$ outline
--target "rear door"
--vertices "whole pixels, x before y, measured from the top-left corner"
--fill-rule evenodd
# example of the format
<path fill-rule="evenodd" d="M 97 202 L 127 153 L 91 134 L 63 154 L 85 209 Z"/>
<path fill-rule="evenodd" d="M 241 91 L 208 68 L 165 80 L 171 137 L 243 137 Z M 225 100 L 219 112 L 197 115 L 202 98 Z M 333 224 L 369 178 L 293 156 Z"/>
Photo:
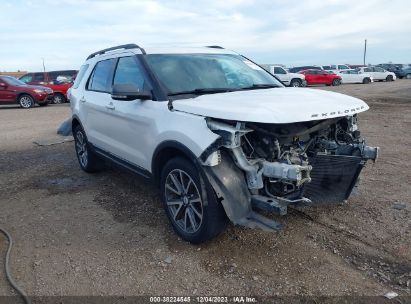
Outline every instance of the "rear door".
<path fill-rule="evenodd" d="M 84 116 L 80 117 L 87 135 L 89 142 L 99 148 L 110 151 L 112 139 L 107 136 L 110 132 L 111 125 L 107 122 L 108 114 L 107 106 L 111 100 L 111 86 L 114 69 L 117 59 L 113 58 L 110 58 L 97 62 L 86 84 L 84 95 L 80 97 L 79 101 L 80 113 Z"/>
<path fill-rule="evenodd" d="M 7 104 L 8 103 L 14 103 L 16 99 L 16 91 L 13 86 L 6 81 L 6 79 L 3 79 L 1 76 L 0 79 L 0 104 L 3 103 Z"/>

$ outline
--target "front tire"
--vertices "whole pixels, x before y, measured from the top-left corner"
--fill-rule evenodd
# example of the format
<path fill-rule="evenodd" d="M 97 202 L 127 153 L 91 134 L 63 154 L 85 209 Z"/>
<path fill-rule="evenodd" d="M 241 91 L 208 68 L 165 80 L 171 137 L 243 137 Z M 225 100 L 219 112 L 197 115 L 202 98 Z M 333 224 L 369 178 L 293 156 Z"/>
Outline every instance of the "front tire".
<path fill-rule="evenodd" d="M 302 81 L 298 79 L 292 79 L 290 83 L 290 86 L 293 87 L 301 87 L 302 85 Z"/>
<path fill-rule="evenodd" d="M 388 75 L 386 78 L 387 83 L 389 81 L 393 81 L 393 76 L 392 75 Z"/>
<path fill-rule="evenodd" d="M 55 93 L 53 97 L 53 103 L 56 104 L 61 104 L 66 102 L 66 99 L 64 95 L 60 93 Z"/>
<path fill-rule="evenodd" d="M 18 99 L 18 101 L 21 107 L 25 109 L 27 109 L 33 107 L 35 103 L 33 97 L 27 94 L 22 94 Z"/>
<path fill-rule="evenodd" d="M 341 83 L 342 82 L 338 79 L 334 79 L 332 82 L 332 86 L 339 86 Z"/>
<path fill-rule="evenodd" d="M 224 210 L 222 204 L 218 201 L 213 189 L 208 183 L 202 179 L 193 163 L 184 158 L 178 157 L 172 159 L 167 163 L 162 172 L 160 184 L 163 203 L 166 213 L 175 231 L 180 237 L 186 241 L 196 244 L 202 243 L 215 237 L 224 230 L 227 222 L 227 218 Z"/>
<path fill-rule="evenodd" d="M 90 149 L 90 145 L 88 141 L 85 133 L 81 126 L 77 126 L 74 131 L 74 135 L 75 147 L 77 158 L 80 166 L 83 171 L 90 173 L 96 172 L 100 170 L 101 166 L 101 159 Z"/>

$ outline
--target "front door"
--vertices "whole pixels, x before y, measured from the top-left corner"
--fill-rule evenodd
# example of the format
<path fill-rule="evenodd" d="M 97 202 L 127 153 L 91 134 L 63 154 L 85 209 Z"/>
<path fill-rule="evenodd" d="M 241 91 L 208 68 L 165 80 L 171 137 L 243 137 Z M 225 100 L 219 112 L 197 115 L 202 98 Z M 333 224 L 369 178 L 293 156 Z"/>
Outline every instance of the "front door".
<path fill-rule="evenodd" d="M 154 130 L 154 109 L 152 100 L 139 100 L 127 101 L 110 99 L 107 105 L 108 111 L 106 122 L 111 127 L 106 129 L 106 136 L 111 140 L 111 144 L 117 156 L 139 167 L 147 170 L 151 170 L 151 165 L 147 157 L 149 154 L 145 149 L 152 146 L 155 139 L 151 133 L 150 135 L 150 130 Z M 144 70 L 137 56 L 119 57 L 113 80 L 113 85 L 125 84 L 132 85 L 142 91 L 144 88 L 146 80 L 144 74 Z"/>

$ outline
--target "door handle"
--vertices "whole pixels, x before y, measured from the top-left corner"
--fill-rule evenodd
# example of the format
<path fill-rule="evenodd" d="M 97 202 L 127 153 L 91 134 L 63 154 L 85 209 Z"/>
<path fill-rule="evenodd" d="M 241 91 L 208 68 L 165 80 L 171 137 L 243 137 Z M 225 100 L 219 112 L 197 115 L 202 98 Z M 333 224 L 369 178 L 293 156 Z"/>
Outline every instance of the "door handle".
<path fill-rule="evenodd" d="M 86 101 L 86 100 L 83 96 L 80 100 L 80 102 L 85 103 Z"/>
<path fill-rule="evenodd" d="M 107 105 L 106 104 L 106 108 L 112 110 L 116 109 L 115 108 L 114 104 L 111 102 Z"/>

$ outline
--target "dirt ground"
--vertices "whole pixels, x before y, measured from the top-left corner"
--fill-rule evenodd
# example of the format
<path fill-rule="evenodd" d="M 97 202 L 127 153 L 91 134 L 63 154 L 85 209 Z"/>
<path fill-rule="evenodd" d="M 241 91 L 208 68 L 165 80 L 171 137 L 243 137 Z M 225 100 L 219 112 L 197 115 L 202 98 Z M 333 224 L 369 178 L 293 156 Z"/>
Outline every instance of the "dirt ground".
<path fill-rule="evenodd" d="M 274 234 L 230 225 L 222 235 L 209 243 L 199 246 L 193 246 L 179 239 L 172 230 L 163 211 L 158 192 L 153 186 L 137 177 L 113 168 L 94 175 L 87 174 L 79 170 L 72 141 L 51 146 L 36 146 L 34 140 L 55 138 L 56 129 L 70 114 L 69 105 L 53 105 L 25 110 L 15 107 L 0 108 L 0 225 L 12 234 L 15 244 L 12 254 L 11 267 L 17 282 L 31 295 L 40 296 L 63 295 L 165 295 L 169 296 L 206 295 L 251 295 L 255 296 L 314 295 L 336 296 L 357 295 L 380 296 L 391 290 L 403 296 L 410 296 L 411 264 L 411 135 L 411 81 L 399 80 L 391 83 L 375 83 L 367 85 L 345 85 L 338 87 L 318 87 L 359 97 L 367 101 L 372 109 L 360 115 L 360 128 L 369 145 L 379 146 L 382 150 L 376 164 L 369 163 L 362 174 L 359 193 L 351 197 L 348 203 L 340 206 L 293 210 L 283 218 L 272 216 L 286 225 L 281 233 Z M 7 242 L 0 235 L 0 295 L 15 294 L 5 279 L 3 262 Z"/>

